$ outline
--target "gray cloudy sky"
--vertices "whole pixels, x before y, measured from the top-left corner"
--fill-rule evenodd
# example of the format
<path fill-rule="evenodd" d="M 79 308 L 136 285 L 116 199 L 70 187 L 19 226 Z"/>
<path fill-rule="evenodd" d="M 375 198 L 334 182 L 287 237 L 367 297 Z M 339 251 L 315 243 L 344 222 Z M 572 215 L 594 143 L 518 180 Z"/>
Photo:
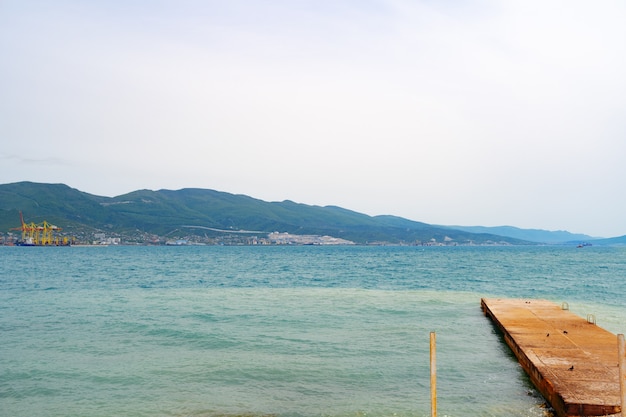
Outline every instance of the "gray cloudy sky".
<path fill-rule="evenodd" d="M 372 215 L 391 214 L 435 224 L 500 225 L 568 231 L 608 237 L 626 234 L 626 3 L 621 1 L 387 0 L 154 0 L 67 1 L 0 0 L 0 183 L 28 181 L 63 183 L 93 194 L 112 196 L 144 188 L 152 189 L 198 187 L 248 195 L 268 201 L 292 200 L 313 205 L 336 205 Z"/>

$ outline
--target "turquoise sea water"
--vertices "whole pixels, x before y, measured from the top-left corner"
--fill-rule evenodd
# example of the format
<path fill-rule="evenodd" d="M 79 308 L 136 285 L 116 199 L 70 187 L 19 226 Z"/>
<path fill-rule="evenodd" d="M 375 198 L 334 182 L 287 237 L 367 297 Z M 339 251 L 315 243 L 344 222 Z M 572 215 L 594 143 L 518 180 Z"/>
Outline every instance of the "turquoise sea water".
<path fill-rule="evenodd" d="M 544 298 L 560 303 L 566 301 L 578 315 L 595 314 L 598 325 L 616 333 L 626 333 L 626 248 L 520 247 L 204 247 L 0 248 L 0 416 L 215 416 L 358 417 L 413 417 L 430 415 L 429 333 L 436 332 L 438 415 L 443 416 L 543 416 L 542 400 L 480 309 L 480 297 Z"/>

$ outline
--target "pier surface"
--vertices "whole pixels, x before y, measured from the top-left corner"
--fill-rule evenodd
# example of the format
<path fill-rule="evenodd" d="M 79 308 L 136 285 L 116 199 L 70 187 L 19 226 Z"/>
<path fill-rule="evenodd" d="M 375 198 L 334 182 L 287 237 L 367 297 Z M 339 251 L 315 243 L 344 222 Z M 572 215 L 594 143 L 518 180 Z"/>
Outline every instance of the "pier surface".
<path fill-rule="evenodd" d="M 481 301 L 481 306 L 486 316 L 490 318 L 503 335 L 505 340 L 536 387 L 550 404 L 559 417 L 584 416 L 605 416 L 620 413 L 620 399 L 618 345 L 617 336 L 576 315 L 549 301 L 544 300 L 496 299 L 483 299 Z"/>

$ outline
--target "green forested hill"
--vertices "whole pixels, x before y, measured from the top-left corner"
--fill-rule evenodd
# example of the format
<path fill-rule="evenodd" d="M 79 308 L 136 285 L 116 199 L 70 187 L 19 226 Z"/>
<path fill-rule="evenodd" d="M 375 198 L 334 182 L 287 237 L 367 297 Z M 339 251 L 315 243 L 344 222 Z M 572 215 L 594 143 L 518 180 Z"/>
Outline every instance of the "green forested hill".
<path fill-rule="evenodd" d="M 112 198 L 93 195 L 75 189 L 63 184 L 50 184 L 22 182 L 0 185 L 0 233 L 7 233 L 9 229 L 20 225 L 19 211 L 23 212 L 26 222 L 40 223 L 45 220 L 77 235 L 90 232 L 101 231 L 127 236 L 146 234 L 176 238 L 194 234 L 226 234 L 212 229 L 235 231 L 258 231 L 260 235 L 276 231 L 297 234 L 329 235 L 359 243 L 385 242 L 394 244 L 436 241 L 460 244 L 472 242 L 479 244 L 492 243 L 527 244 L 522 240 L 482 233 L 475 233 L 434 226 L 393 216 L 370 216 L 334 206 L 323 207 L 300 204 L 291 201 L 267 202 L 243 195 L 237 195 L 206 189 L 158 190 L 140 190 Z"/>

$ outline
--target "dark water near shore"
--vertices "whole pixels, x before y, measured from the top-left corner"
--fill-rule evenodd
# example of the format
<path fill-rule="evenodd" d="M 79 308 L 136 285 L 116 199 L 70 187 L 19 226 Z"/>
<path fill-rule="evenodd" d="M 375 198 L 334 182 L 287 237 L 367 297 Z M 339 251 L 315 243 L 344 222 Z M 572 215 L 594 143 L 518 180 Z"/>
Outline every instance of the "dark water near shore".
<path fill-rule="evenodd" d="M 626 248 L 520 247 L 467 247 L 445 248 L 385 247 L 200 247 L 0 248 L 0 416 L 194 416 L 255 415 L 348 417 L 429 416 L 429 332 L 437 333 L 438 404 L 439 416 L 542 416 L 544 403 L 480 309 L 480 297 L 544 298 L 560 303 L 566 301 L 578 315 L 595 314 L 598 325 L 616 333 L 626 333 Z"/>

